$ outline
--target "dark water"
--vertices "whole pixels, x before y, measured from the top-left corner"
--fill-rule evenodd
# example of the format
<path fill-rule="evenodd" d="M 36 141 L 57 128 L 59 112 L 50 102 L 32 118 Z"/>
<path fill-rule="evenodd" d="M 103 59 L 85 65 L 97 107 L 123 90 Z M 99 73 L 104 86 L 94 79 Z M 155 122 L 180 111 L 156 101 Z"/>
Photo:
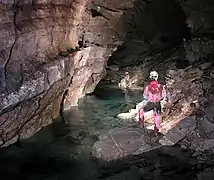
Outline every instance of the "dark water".
<path fill-rule="evenodd" d="M 80 100 L 78 108 L 75 108 L 65 113 L 66 124 L 58 122 L 45 128 L 34 136 L 22 142 L 18 145 L 13 145 L 7 148 L 1 149 L 0 154 L 0 180 L 17 179 L 28 179 L 33 180 L 42 179 L 54 179 L 65 180 L 63 179 L 81 180 L 98 179 L 101 175 L 100 168 L 95 160 L 93 160 L 90 154 L 92 146 L 100 132 L 106 131 L 114 127 L 121 127 L 130 125 L 134 122 L 125 122 L 117 119 L 116 115 L 121 112 L 125 112 L 132 107 L 138 102 L 141 95 L 140 92 L 136 92 L 126 95 L 121 91 L 115 88 L 103 87 L 96 90 L 95 94 L 86 97 Z"/>

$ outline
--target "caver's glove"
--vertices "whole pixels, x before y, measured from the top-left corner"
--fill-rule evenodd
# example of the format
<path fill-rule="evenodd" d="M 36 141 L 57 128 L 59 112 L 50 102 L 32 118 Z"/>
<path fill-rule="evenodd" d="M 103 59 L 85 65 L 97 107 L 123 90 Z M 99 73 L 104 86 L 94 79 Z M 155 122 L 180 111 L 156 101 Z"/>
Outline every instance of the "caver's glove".
<path fill-rule="evenodd" d="M 148 100 L 147 99 L 143 99 L 143 101 L 142 101 L 136 105 L 136 110 L 139 111 L 140 109 L 145 107 L 148 102 Z"/>
<path fill-rule="evenodd" d="M 164 109 L 166 102 L 167 101 L 162 100 L 160 101 L 161 107 L 161 109 Z"/>
<path fill-rule="evenodd" d="M 143 107 L 147 105 L 146 104 L 148 103 L 148 101 L 147 97 L 143 97 L 143 99 L 142 103 Z"/>
<path fill-rule="evenodd" d="M 161 107 L 162 109 L 166 107 L 165 106 L 167 103 L 168 101 L 166 96 L 165 98 L 164 98 L 160 101 Z"/>
<path fill-rule="evenodd" d="M 148 98 L 144 95 L 142 100 L 146 102 L 148 102 Z"/>
<path fill-rule="evenodd" d="M 145 98 L 142 102 L 143 108 L 148 102 L 147 98 L 146 100 Z"/>

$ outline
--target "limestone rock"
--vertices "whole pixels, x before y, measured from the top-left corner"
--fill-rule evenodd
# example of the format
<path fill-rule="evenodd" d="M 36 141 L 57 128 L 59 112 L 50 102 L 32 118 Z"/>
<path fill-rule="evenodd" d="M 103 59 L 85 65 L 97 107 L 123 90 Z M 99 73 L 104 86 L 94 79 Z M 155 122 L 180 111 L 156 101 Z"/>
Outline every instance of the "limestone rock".
<path fill-rule="evenodd" d="M 0 118 L 1 122 L 1 139 L 2 141 L 1 146 L 6 146 L 12 143 L 16 142 L 16 140 L 22 138 L 26 138 L 34 134 L 44 126 L 49 124 L 53 122 L 53 120 L 59 116 L 60 109 L 60 105 L 65 89 L 63 88 L 70 83 L 70 76 L 65 77 L 66 71 L 61 67 L 61 63 L 66 65 L 70 59 L 66 58 L 55 64 L 50 65 L 47 70 L 42 71 L 37 73 L 31 81 L 24 81 L 19 91 L 8 94 L 2 94 L 0 106 L 1 114 Z M 57 72 L 58 76 L 53 75 L 52 72 Z"/>
<path fill-rule="evenodd" d="M 137 104 L 135 109 L 130 109 L 129 112 L 125 113 L 121 113 L 117 115 L 118 118 L 124 120 L 133 120 L 137 122 L 139 121 L 139 113 L 138 115 L 139 110 L 145 106 L 147 102 L 145 101 L 143 101 Z M 145 120 L 145 122 L 149 123 L 153 123 L 153 111 L 151 110 L 152 111 L 145 112 L 144 116 Z"/>
<path fill-rule="evenodd" d="M 193 63 L 200 59 L 204 59 L 207 58 L 208 54 L 211 53 L 212 55 L 213 51 L 213 40 L 205 38 L 193 38 L 192 40 L 184 43 L 184 45 L 186 52 L 186 57 L 189 62 Z M 205 70 L 207 65 L 211 66 L 209 64 L 205 64 L 201 66 L 202 69 L 205 68 Z"/>
<path fill-rule="evenodd" d="M 117 115 L 118 118 L 124 120 L 131 120 L 135 118 L 138 112 L 134 110 L 130 110 L 132 111 L 125 113 L 121 113 Z"/>
<path fill-rule="evenodd" d="M 113 71 L 118 71 L 119 70 L 119 66 L 115 65 L 110 65 L 112 66 L 108 66 L 109 69 Z"/>
<path fill-rule="evenodd" d="M 202 64 L 198 67 L 203 70 L 204 70 L 208 69 L 212 67 L 212 63 L 211 62 L 207 62 Z"/>
<path fill-rule="evenodd" d="M 122 43 L 120 32 L 123 23 L 117 23 L 125 11 L 119 9 L 117 13 L 103 8 L 105 14 L 108 18 L 94 18 L 90 13 L 90 8 L 91 2 L 83 0 L 67 1 L 55 1 L 46 0 L 38 1 L 0 1 L 0 15 L 1 19 L 0 40 L 0 121 L 0 137 L 1 141 L 0 146 L 6 146 L 20 139 L 26 138 L 32 135 L 44 126 L 53 122 L 54 119 L 58 118 L 60 111 L 69 109 L 72 105 L 77 105 L 78 99 L 88 93 L 92 92 L 97 84 L 105 75 L 106 61 L 118 45 Z M 113 3 L 100 2 L 104 6 L 112 6 L 112 8 L 128 8 L 132 6 L 132 1 L 121 3 Z"/>
<path fill-rule="evenodd" d="M 212 77 L 214 80 L 214 70 L 210 72 L 211 79 Z"/>
<path fill-rule="evenodd" d="M 143 130 L 138 128 L 118 128 L 116 129 L 110 130 L 110 131 L 102 135 L 101 134 L 100 140 L 96 142 L 93 146 L 92 155 L 97 158 L 107 161 L 115 160 L 132 154 L 139 154 L 150 151 L 152 150 L 160 147 L 160 144 L 156 143 L 151 144 L 147 142 L 147 135 L 145 135 Z"/>
<path fill-rule="evenodd" d="M 86 48 L 85 48 L 81 51 L 77 52 L 75 56 L 74 57 L 74 73 L 72 78 L 72 82 L 69 87 L 68 89 L 68 93 L 65 100 L 64 105 L 64 109 L 67 110 L 71 108 L 71 106 L 76 106 L 78 102 L 78 99 L 82 97 L 86 94 L 93 92 L 94 89 L 100 80 L 104 77 L 105 73 L 104 65 L 107 58 L 104 54 L 108 54 L 108 50 L 106 48 L 94 47 L 88 47 Z"/>
<path fill-rule="evenodd" d="M 3 1 L 0 5 L 1 26 L 0 35 L 1 42 L 0 55 L 0 75 L 1 79 L 0 84 L 1 91 L 0 98 L 0 117 L 1 123 L 0 128 L 1 146 L 6 146 L 17 141 L 17 140 L 29 137 L 46 125 L 52 123 L 59 115 L 61 102 L 66 88 L 70 83 L 74 68 L 72 62 L 74 57 L 68 56 L 57 56 L 61 51 L 65 51 L 69 48 L 75 49 L 78 45 L 77 34 L 76 32 L 77 28 L 74 24 L 81 18 L 82 11 L 84 10 L 85 2 L 81 1 L 77 2 L 66 2 L 66 6 L 62 6 L 65 2 L 54 2 L 46 1 L 38 1 L 34 3 L 30 1 L 17 1 L 13 3 L 10 1 Z"/>
<path fill-rule="evenodd" d="M 175 144 L 181 140 L 185 137 L 185 133 L 184 135 L 178 128 L 175 127 L 169 131 L 164 137 L 159 140 L 159 143 L 166 146 L 171 146 Z"/>
<path fill-rule="evenodd" d="M 129 112 L 125 113 L 121 113 L 117 115 L 117 119 L 118 118 L 122 120 L 132 120 L 136 122 L 140 121 L 139 120 L 139 115 L 137 110 L 135 109 L 130 109 Z M 144 113 L 144 119 L 145 123 L 153 124 L 154 119 L 153 110 L 149 111 Z"/>
<path fill-rule="evenodd" d="M 196 121 L 195 117 L 188 117 L 190 118 L 186 118 L 180 121 L 179 122 L 176 126 L 169 130 L 159 141 L 160 144 L 170 146 L 174 145 L 183 139 L 192 131 L 196 129 Z"/>

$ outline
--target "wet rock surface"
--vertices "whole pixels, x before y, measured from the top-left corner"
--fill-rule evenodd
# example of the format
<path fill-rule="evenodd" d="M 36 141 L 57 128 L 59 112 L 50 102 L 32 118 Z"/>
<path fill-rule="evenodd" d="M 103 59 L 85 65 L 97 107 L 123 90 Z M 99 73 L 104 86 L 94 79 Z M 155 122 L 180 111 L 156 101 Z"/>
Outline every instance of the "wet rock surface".
<path fill-rule="evenodd" d="M 184 119 L 183 119 L 173 128 L 168 131 L 163 138 L 162 137 L 159 141 L 162 145 L 166 145 L 170 146 L 174 145 L 185 138 L 188 134 L 195 130 L 196 130 L 196 121 L 195 117 L 189 117 Z"/>
<path fill-rule="evenodd" d="M 150 180 L 155 179 L 184 179 L 195 179 L 198 177 L 205 177 L 209 180 L 212 174 L 212 169 L 208 168 L 202 164 L 198 164 L 194 162 L 194 161 L 191 157 L 191 153 L 178 148 L 163 148 L 156 151 L 152 151 L 143 155 L 134 156 L 130 156 L 117 161 L 112 163 L 104 168 L 106 177 L 111 174 L 117 174 L 109 177 L 113 178 L 130 178 L 130 180 L 132 176 L 135 179 L 146 179 Z M 104 177 L 100 179 L 105 179 Z M 105 178 L 108 179 L 110 178 Z"/>
<path fill-rule="evenodd" d="M 155 142 L 158 139 L 155 137 L 148 137 L 148 133 L 144 133 L 146 131 L 140 128 L 133 128 L 129 127 L 131 128 L 119 128 L 113 129 L 104 134 L 101 134 L 99 137 L 100 140 L 98 141 L 93 145 L 92 156 L 106 161 L 110 161 L 121 158 L 128 155 L 145 153 L 146 152 L 159 148 L 161 146 L 160 144 Z"/>

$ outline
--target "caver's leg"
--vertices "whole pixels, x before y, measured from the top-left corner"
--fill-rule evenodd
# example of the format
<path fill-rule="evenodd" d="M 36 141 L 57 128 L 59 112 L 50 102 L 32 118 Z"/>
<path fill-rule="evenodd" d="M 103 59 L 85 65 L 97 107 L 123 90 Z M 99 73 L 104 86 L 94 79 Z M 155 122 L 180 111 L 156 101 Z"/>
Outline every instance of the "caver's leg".
<path fill-rule="evenodd" d="M 144 127 L 144 110 L 145 109 L 141 108 L 138 113 L 139 117 L 139 124 L 142 126 L 140 127 Z"/>
<path fill-rule="evenodd" d="M 154 113 L 154 133 L 157 137 L 159 131 L 161 120 L 161 116 L 157 111 L 155 108 Z"/>

